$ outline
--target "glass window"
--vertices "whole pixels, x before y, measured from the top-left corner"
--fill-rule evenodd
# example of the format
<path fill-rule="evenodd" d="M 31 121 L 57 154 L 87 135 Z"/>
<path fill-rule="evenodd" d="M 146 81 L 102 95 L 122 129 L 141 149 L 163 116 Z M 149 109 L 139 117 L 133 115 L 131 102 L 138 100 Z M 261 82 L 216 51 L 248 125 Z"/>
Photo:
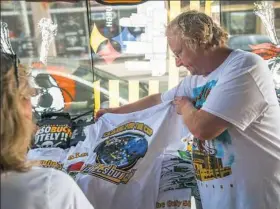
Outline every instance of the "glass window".
<path fill-rule="evenodd" d="M 40 94 L 32 100 L 34 108 L 39 115 L 45 111 L 66 111 L 76 115 L 101 107 L 116 106 L 131 102 L 153 93 L 162 92 L 175 86 L 189 72 L 184 68 L 176 68 L 174 58 L 167 45 L 165 34 L 165 27 L 168 22 L 182 11 L 193 9 L 204 11 L 213 17 L 216 22 L 226 28 L 230 35 L 228 45 L 232 48 L 238 48 L 259 53 L 270 61 L 276 55 L 267 49 L 265 54 L 251 47 L 267 42 L 271 48 L 276 45 L 275 40 L 279 40 L 280 30 L 280 6 L 278 2 L 273 2 L 274 22 L 274 30 L 269 33 L 262 19 L 254 12 L 255 6 L 253 1 L 148 1 L 142 4 L 125 6 L 113 6 L 103 5 L 91 0 L 87 8 L 86 1 L 68 2 L 53 2 L 39 1 L 35 2 L 15 1 L 1 1 L 1 22 L 8 23 L 9 35 L 13 49 L 19 56 L 22 63 L 32 68 L 32 74 L 36 81 L 36 87 L 40 89 Z M 43 27 L 38 25 L 44 20 Z"/>
<path fill-rule="evenodd" d="M 77 115 L 93 109 L 93 84 L 94 78 L 93 74 L 92 61 L 90 54 L 89 37 L 85 1 L 81 1 L 77 3 L 57 2 L 48 3 L 44 1 L 38 2 L 12 1 L 1 1 L 1 22 L 6 23 L 9 30 L 9 36 L 13 50 L 19 56 L 21 63 L 32 69 L 31 74 L 33 78 L 35 87 L 39 89 L 39 94 L 32 99 L 33 109 L 36 117 L 39 117 L 43 112 L 54 111 L 66 111 L 73 115 Z M 85 66 L 80 73 L 81 65 Z"/>
<path fill-rule="evenodd" d="M 280 36 L 279 14 L 280 6 L 279 2 L 269 1 L 269 5 L 265 5 L 265 0 L 264 2 L 244 1 L 221 1 L 221 23 L 223 27 L 227 30 L 230 36 L 229 41 L 229 46 L 232 48 L 238 48 L 249 51 L 252 51 L 251 45 L 257 45 L 263 43 L 273 43 L 277 45 L 274 40 L 276 39 L 279 40 Z M 262 10 L 257 8 L 256 4 L 263 6 L 267 9 L 271 4 L 271 8 L 269 11 L 268 9 Z M 267 22 L 266 19 L 271 20 Z"/>
<path fill-rule="evenodd" d="M 137 76 L 133 78 L 135 72 L 127 70 L 125 66 L 127 61 L 142 61 L 146 56 L 142 53 L 125 53 L 125 41 L 134 41 L 139 40 L 141 35 L 145 32 L 145 28 L 132 25 L 128 27 L 122 27 L 119 23 L 122 18 L 129 18 L 133 14 L 137 14 L 137 6 L 107 6 L 99 4 L 94 1 L 90 1 L 90 8 L 86 8 L 86 1 L 81 1 L 72 3 L 64 2 L 50 2 L 42 1 L 36 2 L 14 1 L 4 1 L 1 5 L 1 21 L 7 24 L 12 47 L 20 59 L 22 63 L 31 69 L 35 87 L 39 89 L 39 94 L 32 99 L 33 109 L 36 117 L 40 117 L 43 112 L 56 111 L 65 111 L 75 116 L 94 109 L 94 105 L 99 103 L 99 107 L 108 107 L 110 98 L 110 80 L 118 82 L 118 105 L 122 105 L 128 102 L 131 93 L 129 90 L 129 80 L 140 79 Z M 137 99 L 148 95 L 149 91 L 148 82 L 144 80 L 138 82 L 134 93 L 138 95 Z M 96 103 L 93 88 L 95 81 L 99 81 L 99 85 L 97 93 L 100 93 L 100 101 Z M 44 26 L 38 27 L 42 20 L 49 20 L 44 22 Z M 56 28 L 52 33 L 49 32 Z M 89 15 L 86 10 L 90 11 Z"/>
<path fill-rule="evenodd" d="M 108 106 L 116 106 L 137 100 L 152 93 L 162 92 L 176 85 L 179 81 L 179 77 L 183 78 L 186 74 L 186 69 L 177 69 L 173 62 L 174 58 L 169 55 L 165 34 L 165 27 L 169 19 L 184 9 L 195 9 L 206 10 L 206 1 L 172 1 L 168 2 L 160 1 L 149 1 L 139 5 L 121 6 L 108 6 L 100 4 L 92 0 L 87 8 L 86 1 L 82 1 L 69 3 L 65 2 L 50 2 L 42 1 L 36 2 L 14 1 L 6 1 L 1 4 L 1 21 L 7 23 L 13 48 L 20 58 L 21 62 L 32 68 L 32 74 L 34 78 L 36 87 L 40 89 L 40 94 L 32 100 L 34 109 L 39 115 L 45 111 L 66 111 L 74 115 L 80 114 L 86 111 Z M 53 41 L 50 36 L 46 41 L 42 37 L 42 32 L 47 33 L 56 26 L 58 28 L 49 35 L 53 36 Z M 50 24 L 43 29 L 37 26 L 44 17 L 44 24 Z M 45 60 L 45 65 L 39 63 Z M 216 10 L 213 14 L 220 14 Z M 217 5 L 216 1 L 211 5 Z"/>
<path fill-rule="evenodd" d="M 278 98 L 279 104 L 280 104 L 280 55 L 279 47 L 280 33 L 280 2 L 276 1 L 239 1 L 221 1 L 221 24 L 226 28 L 230 35 L 228 45 L 234 49 L 240 49 L 253 52 L 261 56 L 267 61 L 269 69 L 272 73 Z"/>
<path fill-rule="evenodd" d="M 222 15 L 223 20 L 225 20 L 224 25 L 228 30 L 228 31 L 231 35 L 242 34 L 253 34 L 255 33 L 256 17 L 253 12 L 253 11 L 246 12 L 240 11 L 235 11 L 237 12 L 233 12 L 223 13 L 223 17 Z"/>

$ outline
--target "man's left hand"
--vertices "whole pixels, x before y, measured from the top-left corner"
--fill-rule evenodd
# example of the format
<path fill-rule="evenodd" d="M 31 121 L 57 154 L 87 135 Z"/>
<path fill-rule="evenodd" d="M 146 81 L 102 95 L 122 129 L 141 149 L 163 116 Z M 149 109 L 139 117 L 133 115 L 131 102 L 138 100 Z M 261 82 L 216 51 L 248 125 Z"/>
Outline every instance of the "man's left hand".
<path fill-rule="evenodd" d="M 193 107 L 193 105 L 192 100 L 187 97 L 175 97 L 174 101 L 173 102 L 174 106 L 175 105 L 177 113 L 180 115 L 182 115 L 183 109 L 186 108 L 191 107 L 189 106 Z"/>

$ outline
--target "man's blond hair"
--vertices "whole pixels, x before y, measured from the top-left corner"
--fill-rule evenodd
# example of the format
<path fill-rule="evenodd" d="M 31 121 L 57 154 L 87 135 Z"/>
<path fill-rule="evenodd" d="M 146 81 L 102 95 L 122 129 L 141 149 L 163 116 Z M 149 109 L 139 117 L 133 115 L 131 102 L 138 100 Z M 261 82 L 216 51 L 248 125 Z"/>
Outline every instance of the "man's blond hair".
<path fill-rule="evenodd" d="M 204 46 L 205 49 L 210 49 L 216 47 L 225 46 L 228 39 L 228 33 L 214 22 L 211 17 L 204 13 L 193 10 L 184 12 L 179 15 L 168 24 L 167 28 L 167 32 L 168 36 L 176 35 L 184 41 L 189 48 L 194 49 L 199 46 Z"/>

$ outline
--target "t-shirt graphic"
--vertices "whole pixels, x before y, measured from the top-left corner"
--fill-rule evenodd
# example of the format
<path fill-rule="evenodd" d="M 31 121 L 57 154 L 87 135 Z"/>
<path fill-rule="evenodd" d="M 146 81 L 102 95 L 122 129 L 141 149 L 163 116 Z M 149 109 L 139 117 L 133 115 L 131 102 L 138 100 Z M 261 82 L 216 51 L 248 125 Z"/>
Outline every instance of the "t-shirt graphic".
<path fill-rule="evenodd" d="M 164 192 L 159 195 L 159 191 L 162 163 L 165 153 L 172 151 L 176 153 L 174 161 L 173 169 L 178 168 L 178 163 L 182 168 L 181 172 L 173 172 L 173 176 L 183 175 L 181 182 L 174 186 L 178 187 L 183 186 L 187 187 L 185 179 L 189 178 L 184 171 L 185 168 L 179 158 L 177 151 L 181 146 L 186 146 L 181 141 L 182 119 L 176 112 L 174 107 L 170 101 L 141 111 L 125 114 L 116 114 L 108 113 L 103 116 L 94 124 L 89 127 L 87 138 L 82 142 L 86 147 L 90 147 L 89 155 L 76 179 L 78 184 L 89 200 L 95 208 L 110 209 L 152 209 L 159 206 L 170 204 L 171 208 L 180 201 L 180 205 L 185 207 L 183 209 L 189 208 L 191 191 L 190 187 L 184 189 L 175 193 L 171 190 Z M 172 185 L 165 185 L 164 190 L 170 187 L 172 190 Z M 194 174 L 192 172 L 193 182 L 195 184 Z M 170 179 L 169 184 L 173 184 Z M 173 179 L 174 182 L 178 179 Z"/>
<path fill-rule="evenodd" d="M 192 195 L 200 201 L 200 198 L 197 185 L 196 180 L 194 176 L 194 172 L 192 162 L 191 155 L 189 152 L 181 150 L 169 150 L 165 152 L 162 164 L 161 175 L 159 187 L 159 193 L 156 205 L 156 208 L 159 209 L 163 208 L 170 209 L 176 208 L 177 209 L 191 209 L 191 197 Z"/>
<path fill-rule="evenodd" d="M 33 144 L 32 148 L 49 148 L 56 147 L 60 148 L 65 149 L 69 148 L 69 142 L 72 135 L 72 122 L 69 115 L 68 114 L 58 113 L 50 113 L 46 115 L 42 117 L 42 118 L 38 123 L 39 128 L 37 131 L 35 135 Z"/>
<path fill-rule="evenodd" d="M 148 149 L 148 142 L 145 135 L 151 137 L 154 131 L 147 125 L 143 123 L 133 122 L 129 122 L 103 134 L 102 139 L 105 139 L 94 149 L 94 153 L 96 153 L 96 163 L 95 168 L 88 169 L 87 166 L 83 171 L 85 172 L 87 169 L 92 171 L 91 174 L 98 177 L 113 183 L 118 184 L 126 184 L 134 174 L 137 169 L 132 169 L 138 160 L 144 157 Z M 123 132 L 128 130 L 130 132 Z"/>
<path fill-rule="evenodd" d="M 87 159 L 89 155 L 90 150 L 88 147 L 84 146 L 83 142 L 79 142 L 75 147 L 73 146 L 70 148 L 67 154 L 66 158 L 64 162 L 64 171 L 69 174 L 72 178 L 76 180 L 76 176 L 79 174 L 82 167 Z"/>
<path fill-rule="evenodd" d="M 63 170 L 64 162 L 67 154 L 66 150 L 59 148 L 38 148 L 36 149 L 32 149 L 28 151 L 27 155 L 27 159 L 31 161 L 37 161 L 39 162 L 38 166 L 40 167 L 47 168 L 53 168 L 59 170 Z"/>
<path fill-rule="evenodd" d="M 196 178 L 201 181 L 207 181 L 222 178 L 231 175 L 232 172 L 231 167 L 234 161 L 234 156 L 231 150 L 231 144 L 232 146 L 231 138 L 227 130 L 213 140 L 209 140 L 205 141 L 199 140 L 195 138 L 193 145 L 193 161 L 196 174 Z M 195 108 L 200 109 L 205 101 L 211 90 L 217 83 L 216 79 L 208 82 L 204 86 L 198 87 L 193 89 L 193 93 L 195 98 Z"/>

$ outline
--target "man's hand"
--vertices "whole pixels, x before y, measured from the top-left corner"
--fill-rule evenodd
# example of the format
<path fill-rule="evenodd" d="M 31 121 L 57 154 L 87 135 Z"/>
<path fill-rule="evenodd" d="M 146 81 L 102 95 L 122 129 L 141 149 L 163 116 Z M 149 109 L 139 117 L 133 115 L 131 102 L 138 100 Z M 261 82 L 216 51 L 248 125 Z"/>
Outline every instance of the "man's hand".
<path fill-rule="evenodd" d="M 193 104 L 191 100 L 187 97 L 175 97 L 175 98 L 173 102 L 173 103 L 176 107 L 176 110 L 179 115 L 182 115 L 183 109 L 189 107 L 189 106 L 193 107 Z"/>
<path fill-rule="evenodd" d="M 98 110 L 95 116 L 95 121 L 96 121 L 102 116 L 105 114 L 110 112 L 110 109 L 108 108 L 104 108 L 106 109 L 102 109 Z"/>
<path fill-rule="evenodd" d="M 230 124 L 226 121 L 214 115 L 203 110 L 199 110 L 195 108 L 192 102 L 189 98 L 185 97 L 176 97 L 173 102 L 176 106 L 176 109 L 177 113 L 182 115 L 184 122 L 190 131 L 193 135 L 195 137 L 201 140 L 210 140 L 215 138 L 218 136 L 228 128 Z"/>

